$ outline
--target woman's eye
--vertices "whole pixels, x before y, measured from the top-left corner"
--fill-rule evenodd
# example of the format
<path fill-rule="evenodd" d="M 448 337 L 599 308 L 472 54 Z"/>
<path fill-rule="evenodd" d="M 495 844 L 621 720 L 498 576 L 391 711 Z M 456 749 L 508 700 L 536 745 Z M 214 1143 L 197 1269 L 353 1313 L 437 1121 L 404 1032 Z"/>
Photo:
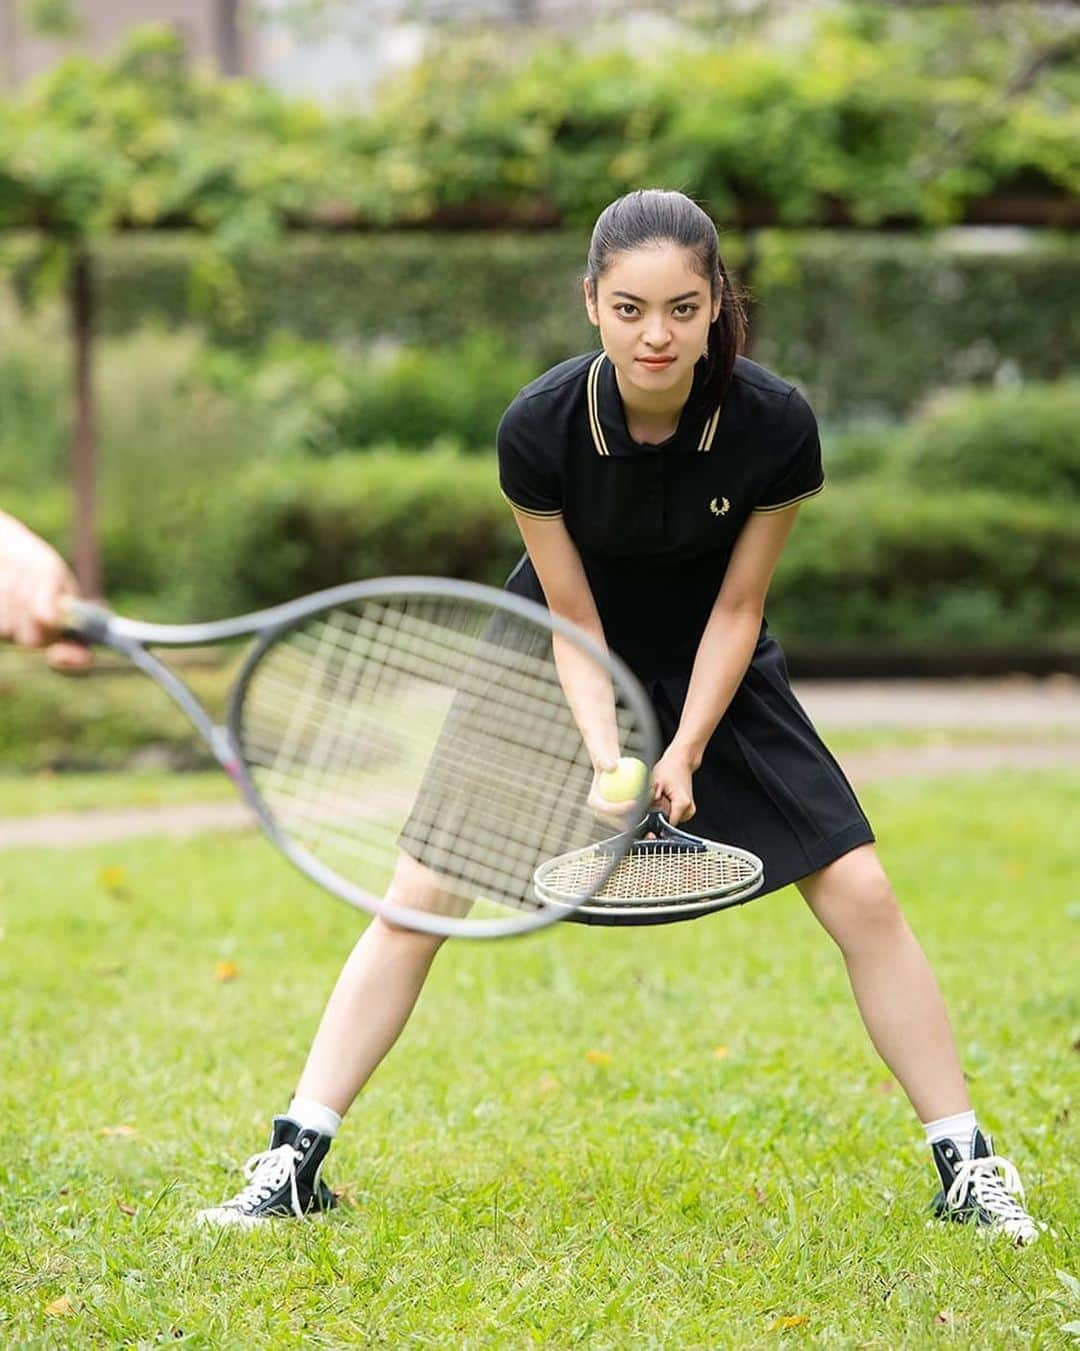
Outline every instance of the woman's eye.
<path fill-rule="evenodd" d="M 621 302 L 615 306 L 616 311 L 623 314 L 626 317 L 632 317 L 632 315 L 637 313 L 637 307 L 631 303 L 627 302 Z"/>
<path fill-rule="evenodd" d="M 684 311 L 682 317 L 688 317 L 697 311 L 700 306 L 687 302 L 683 302 L 674 307 L 675 312 Z"/>

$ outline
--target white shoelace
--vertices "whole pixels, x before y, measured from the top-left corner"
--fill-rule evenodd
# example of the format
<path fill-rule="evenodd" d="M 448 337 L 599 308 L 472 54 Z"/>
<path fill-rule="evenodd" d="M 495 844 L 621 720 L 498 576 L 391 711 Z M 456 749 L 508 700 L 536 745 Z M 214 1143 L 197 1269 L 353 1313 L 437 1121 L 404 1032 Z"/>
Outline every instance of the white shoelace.
<path fill-rule="evenodd" d="M 296 1162 L 300 1156 L 291 1144 L 283 1144 L 275 1149 L 267 1150 L 251 1156 L 244 1165 L 244 1176 L 250 1180 L 247 1186 L 227 1202 L 223 1203 L 225 1207 L 237 1209 L 247 1214 L 281 1187 L 288 1177 L 290 1184 L 292 1212 L 299 1218 L 305 1218 L 300 1205 L 296 1180 Z"/>
<path fill-rule="evenodd" d="M 1017 1170 L 1010 1161 L 999 1155 L 962 1160 L 957 1167 L 955 1175 L 946 1197 L 946 1204 L 952 1208 L 962 1207 L 970 1195 L 1010 1237 L 1028 1239 L 1037 1235 L 1036 1225 L 1021 1204 L 1024 1199 L 1024 1189 Z"/>

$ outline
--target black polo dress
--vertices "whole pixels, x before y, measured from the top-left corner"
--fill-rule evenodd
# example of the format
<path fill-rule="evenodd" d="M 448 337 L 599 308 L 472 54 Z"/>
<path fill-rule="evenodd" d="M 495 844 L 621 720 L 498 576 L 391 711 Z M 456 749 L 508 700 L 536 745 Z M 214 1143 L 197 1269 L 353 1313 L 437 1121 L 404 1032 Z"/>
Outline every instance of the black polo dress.
<path fill-rule="evenodd" d="M 520 513 L 541 518 L 561 517 L 579 551 L 609 645 L 639 677 L 652 700 L 666 745 L 676 732 L 698 646 L 740 531 L 752 513 L 777 511 L 814 496 L 824 487 L 815 415 L 796 388 L 747 358 L 739 357 L 721 408 L 705 394 L 702 362 L 674 435 L 658 445 L 636 443 L 629 434 L 613 366 L 604 353 L 593 352 L 561 363 L 524 388 L 504 414 L 497 433 L 500 482 L 504 496 Z M 693 782 L 696 813 L 686 827 L 699 835 L 749 849 L 765 862 L 763 895 L 783 887 L 875 837 L 851 787 L 791 690 L 783 652 L 764 621 L 749 668 L 708 745 Z M 505 584 L 508 590 L 544 604 L 540 581 L 526 553 Z"/>

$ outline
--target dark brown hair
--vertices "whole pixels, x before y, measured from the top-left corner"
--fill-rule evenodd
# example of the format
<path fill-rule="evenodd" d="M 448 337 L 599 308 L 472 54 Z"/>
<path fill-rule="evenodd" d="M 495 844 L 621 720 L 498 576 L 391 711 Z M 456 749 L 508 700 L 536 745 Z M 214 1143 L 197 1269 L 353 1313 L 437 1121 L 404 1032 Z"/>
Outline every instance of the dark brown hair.
<path fill-rule="evenodd" d="M 715 224 L 703 209 L 680 191 L 657 189 L 637 189 L 617 199 L 605 208 L 594 225 L 588 253 L 586 275 L 596 295 L 597 283 L 617 254 L 651 244 L 674 243 L 693 253 L 696 271 L 709 282 L 712 296 L 721 290 L 721 310 L 709 329 L 707 390 L 717 403 L 721 402 L 730 382 L 735 359 L 746 337 L 746 319 L 742 293 L 729 277 L 719 253 L 719 242 Z"/>

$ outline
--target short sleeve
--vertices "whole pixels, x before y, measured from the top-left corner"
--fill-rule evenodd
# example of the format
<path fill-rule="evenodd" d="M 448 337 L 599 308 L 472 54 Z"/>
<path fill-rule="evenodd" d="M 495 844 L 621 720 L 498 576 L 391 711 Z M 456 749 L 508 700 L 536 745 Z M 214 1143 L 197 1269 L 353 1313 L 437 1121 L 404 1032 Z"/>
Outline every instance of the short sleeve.
<path fill-rule="evenodd" d="M 500 488 L 509 504 L 524 515 L 544 519 L 553 519 L 562 516 L 562 493 L 560 479 L 549 450 L 541 446 L 527 401 L 519 396 L 508 408 L 501 419 L 497 433 L 497 442 Z"/>
<path fill-rule="evenodd" d="M 754 512 L 775 512 L 791 506 L 822 491 L 824 483 L 820 443 L 816 419 L 808 403 L 798 390 L 793 389 L 787 399 L 780 434 L 782 449 L 778 470 L 764 487 Z"/>

